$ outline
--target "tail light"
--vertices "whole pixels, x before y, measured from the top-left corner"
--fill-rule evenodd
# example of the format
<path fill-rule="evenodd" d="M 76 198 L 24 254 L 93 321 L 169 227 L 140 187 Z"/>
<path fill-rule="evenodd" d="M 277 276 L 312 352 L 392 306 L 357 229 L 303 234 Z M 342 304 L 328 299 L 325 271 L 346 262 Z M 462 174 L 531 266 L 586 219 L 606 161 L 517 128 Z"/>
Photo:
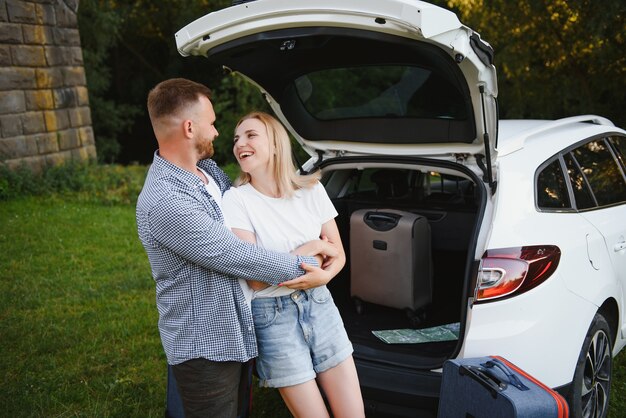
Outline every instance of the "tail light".
<path fill-rule="evenodd" d="M 478 272 L 475 298 L 475 302 L 489 301 L 495 299 L 508 298 L 525 292 L 539 285 L 549 278 L 557 268 L 561 253 L 557 246 L 547 245 L 545 246 L 529 246 L 490 250 L 486 251 L 481 261 Z"/>

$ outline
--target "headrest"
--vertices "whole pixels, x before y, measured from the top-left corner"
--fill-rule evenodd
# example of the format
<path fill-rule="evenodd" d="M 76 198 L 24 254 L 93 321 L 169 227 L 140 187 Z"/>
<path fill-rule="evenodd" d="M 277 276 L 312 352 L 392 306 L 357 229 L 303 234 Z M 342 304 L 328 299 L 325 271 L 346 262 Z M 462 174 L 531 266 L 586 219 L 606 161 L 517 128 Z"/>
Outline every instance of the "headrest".
<path fill-rule="evenodd" d="M 377 189 L 377 196 L 381 198 L 397 198 L 405 196 L 409 190 L 407 174 L 406 170 L 381 169 L 372 174 L 371 179 L 376 185 Z"/>

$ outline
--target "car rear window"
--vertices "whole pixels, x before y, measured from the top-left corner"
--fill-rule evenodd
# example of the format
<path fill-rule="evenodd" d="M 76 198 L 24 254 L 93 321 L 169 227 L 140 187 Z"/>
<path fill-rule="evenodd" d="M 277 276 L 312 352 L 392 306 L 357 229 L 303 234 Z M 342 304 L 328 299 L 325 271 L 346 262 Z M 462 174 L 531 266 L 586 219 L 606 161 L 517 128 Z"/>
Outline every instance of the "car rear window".
<path fill-rule="evenodd" d="M 416 118 L 466 120 L 468 116 L 463 93 L 448 80 L 429 69 L 413 66 L 391 65 L 375 66 L 371 65 L 328 69 L 309 73 L 296 79 L 295 84 L 298 96 L 309 113 L 319 120 L 333 120 L 355 118 Z"/>

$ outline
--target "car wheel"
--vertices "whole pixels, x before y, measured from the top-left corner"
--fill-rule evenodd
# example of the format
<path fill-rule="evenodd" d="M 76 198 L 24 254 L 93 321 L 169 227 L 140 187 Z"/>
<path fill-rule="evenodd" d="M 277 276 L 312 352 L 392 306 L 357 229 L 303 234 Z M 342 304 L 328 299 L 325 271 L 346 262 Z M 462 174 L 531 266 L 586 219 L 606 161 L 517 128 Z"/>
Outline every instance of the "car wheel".
<path fill-rule="evenodd" d="M 573 418 L 599 418 L 606 417 L 608 413 L 612 365 L 612 345 L 610 328 L 604 317 L 600 314 L 596 314 L 584 341 L 577 364 L 569 398 L 570 413 Z"/>

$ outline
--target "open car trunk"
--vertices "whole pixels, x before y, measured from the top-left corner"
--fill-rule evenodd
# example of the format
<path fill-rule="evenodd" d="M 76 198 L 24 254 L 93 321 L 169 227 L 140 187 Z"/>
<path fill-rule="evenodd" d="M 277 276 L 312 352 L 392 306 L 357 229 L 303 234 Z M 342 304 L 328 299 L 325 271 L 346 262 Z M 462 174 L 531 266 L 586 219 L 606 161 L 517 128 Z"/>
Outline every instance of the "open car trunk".
<path fill-rule="evenodd" d="M 363 397 L 369 412 L 387 411 L 394 416 L 415 416 L 436 409 L 441 381 L 439 370 L 446 359 L 456 357 L 464 343 L 457 335 L 464 335 L 468 300 L 474 287 L 476 248 L 484 234 L 477 234 L 487 205 L 488 184 L 493 194 L 497 181 L 492 172 L 497 156 L 497 80 L 491 47 L 475 32 L 461 23 L 453 12 L 418 0 L 321 0 L 317 2 L 267 0 L 247 2 L 207 14 L 176 32 L 177 47 L 182 55 L 197 55 L 243 76 L 258 87 L 279 119 L 311 158 L 303 169 L 321 168 L 326 189 L 338 212 L 337 222 L 347 256 L 347 266 L 328 284 L 352 342 Z M 351 218 L 356 210 L 398 210 L 420 215 L 420 231 L 429 230 L 427 254 L 410 250 L 410 242 L 403 244 L 406 261 L 400 257 L 389 263 L 391 252 L 378 255 L 384 268 L 370 268 L 376 257 L 364 254 L 369 250 L 389 244 L 383 240 L 358 238 L 351 242 Z M 359 306 L 352 284 L 367 276 L 361 287 L 373 295 L 385 294 L 385 286 L 402 295 L 409 277 L 397 284 L 398 268 L 418 265 L 415 282 L 427 283 L 424 305 L 407 307 L 367 300 Z M 457 323 L 458 334 L 451 340 L 393 344 L 382 341 L 372 331 L 425 329 Z M 420 262 L 410 260 L 417 254 Z"/>
<path fill-rule="evenodd" d="M 347 256 L 346 266 L 328 285 L 345 324 L 346 329 L 355 349 L 354 356 L 358 363 L 360 359 L 426 370 L 440 367 L 444 360 L 454 356 L 462 345 L 460 339 L 414 343 L 389 344 L 377 337 L 372 331 L 404 329 L 423 329 L 456 323 L 462 337 L 466 308 L 471 272 L 479 221 L 481 217 L 484 188 L 472 172 L 455 163 L 445 163 L 405 157 L 386 159 L 370 157 L 344 158 L 326 161 L 322 166 L 323 181 L 338 213 L 336 220 Z M 368 302 L 360 303 L 351 291 L 355 263 L 365 264 L 366 270 L 374 260 L 354 251 L 350 239 L 350 221 L 352 213 L 361 209 L 392 209 L 418 214 L 426 218 L 430 227 L 430 269 L 432 273 L 432 288 L 425 287 L 423 292 L 432 292 L 430 303 L 415 311 Z M 368 279 L 383 281 L 390 286 L 397 286 L 394 273 Z M 422 282 L 424 278 L 414 277 L 415 281 Z M 405 262 L 411 263 L 409 256 Z M 407 252 L 410 245 L 407 241 Z"/>

